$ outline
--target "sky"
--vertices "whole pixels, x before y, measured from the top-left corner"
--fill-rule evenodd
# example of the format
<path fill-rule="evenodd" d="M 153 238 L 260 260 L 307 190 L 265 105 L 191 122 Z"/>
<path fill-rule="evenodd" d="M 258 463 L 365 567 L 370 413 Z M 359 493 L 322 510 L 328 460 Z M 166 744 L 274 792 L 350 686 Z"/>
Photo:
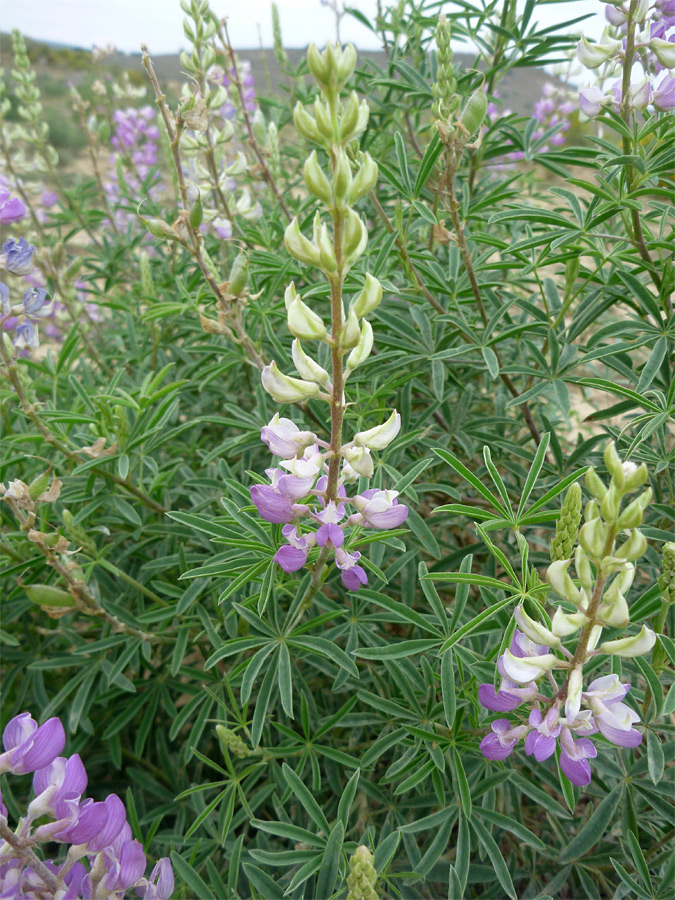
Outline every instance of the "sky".
<path fill-rule="evenodd" d="M 0 30 L 6 31 L 17 28 L 29 37 L 87 48 L 112 44 L 123 52 L 137 51 L 141 43 L 146 42 L 153 54 L 174 53 L 185 47 L 182 25 L 184 15 L 177 0 L 17 0 L 0 0 Z M 312 41 L 321 44 L 335 36 L 333 13 L 317 0 L 277 0 L 285 47 L 303 47 Z M 259 28 L 264 46 L 270 47 L 272 43 L 270 0 L 211 0 L 211 8 L 220 16 L 227 16 L 232 43 L 238 48 L 259 47 Z M 603 5 L 597 0 L 576 0 L 562 4 L 550 1 L 537 3 L 533 18 L 545 26 L 583 14 L 596 13 L 595 18 L 582 24 L 587 36 L 598 37 L 602 30 Z M 379 47 L 379 41 L 364 26 L 350 17 L 344 17 L 341 37 L 364 49 Z M 351 0 L 348 4 L 372 18 L 377 6 L 376 0 Z"/>

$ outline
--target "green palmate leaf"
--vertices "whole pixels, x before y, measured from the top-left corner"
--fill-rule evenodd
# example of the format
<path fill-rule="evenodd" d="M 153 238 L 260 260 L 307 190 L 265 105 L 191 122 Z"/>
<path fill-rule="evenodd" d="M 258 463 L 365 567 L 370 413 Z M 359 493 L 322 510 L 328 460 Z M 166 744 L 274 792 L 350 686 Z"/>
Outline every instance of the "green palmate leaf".
<path fill-rule="evenodd" d="M 244 862 L 242 867 L 252 887 L 259 892 L 260 897 L 265 898 L 265 900 L 282 900 L 285 896 L 284 890 L 273 879 L 260 869 L 250 863 Z"/>
<path fill-rule="evenodd" d="M 444 713 L 447 724 L 451 730 L 454 726 L 457 705 L 454 666 L 454 660 L 452 651 L 448 650 L 441 656 L 441 687 Z"/>
<path fill-rule="evenodd" d="M 649 775 L 654 784 L 658 784 L 662 778 L 664 773 L 665 761 L 662 745 L 657 735 L 650 731 L 646 733 L 647 745 L 647 758 Z"/>
<path fill-rule="evenodd" d="M 470 790 L 468 782 L 460 756 L 456 748 L 453 748 L 453 766 L 462 812 L 469 821 L 472 816 L 472 803 Z"/>
<path fill-rule="evenodd" d="M 385 647 L 367 648 L 360 648 L 354 651 L 355 655 L 365 659 L 382 660 L 389 660 L 400 659 L 420 653 L 424 653 L 440 646 L 441 640 L 419 639 L 414 640 L 401 641 Z"/>
<path fill-rule="evenodd" d="M 623 791 L 623 785 L 618 785 L 598 804 L 590 818 L 581 830 L 563 851 L 560 856 L 561 864 L 576 859 L 589 851 L 602 836 L 608 826 L 621 799 Z"/>
<path fill-rule="evenodd" d="M 546 852 L 546 846 L 542 840 L 529 829 L 516 820 L 510 817 L 494 811 L 486 807 L 476 806 L 475 811 L 477 815 L 494 825 L 513 834 L 522 841 L 534 847 L 540 852 Z"/>
<path fill-rule="evenodd" d="M 200 900 L 215 900 L 214 896 L 206 884 L 193 867 L 189 864 L 176 852 L 172 850 L 171 855 L 171 862 L 177 874 L 188 887 L 192 895 Z"/>
<path fill-rule="evenodd" d="M 508 515 L 507 509 L 500 502 L 464 464 L 452 454 L 448 451 L 441 448 L 434 448 L 434 452 L 445 462 L 474 487 L 477 492 L 490 503 L 491 507 L 506 519 Z"/>
<path fill-rule="evenodd" d="M 459 628 L 453 635 L 444 642 L 440 649 L 441 654 L 445 653 L 451 647 L 469 633 L 480 625 L 494 616 L 503 609 L 511 605 L 514 601 L 514 597 L 510 597 L 497 603 L 480 613 L 464 625 Z"/>

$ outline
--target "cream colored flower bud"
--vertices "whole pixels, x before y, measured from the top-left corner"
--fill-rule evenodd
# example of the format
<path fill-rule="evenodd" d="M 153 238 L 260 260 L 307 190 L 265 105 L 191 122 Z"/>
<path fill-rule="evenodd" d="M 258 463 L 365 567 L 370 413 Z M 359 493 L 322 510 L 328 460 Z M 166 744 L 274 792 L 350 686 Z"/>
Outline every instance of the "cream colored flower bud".
<path fill-rule="evenodd" d="M 284 239 L 286 248 L 291 255 L 298 260 L 314 267 L 319 267 L 320 263 L 320 253 L 318 248 L 301 233 L 298 222 L 295 216 L 286 229 Z"/>
<path fill-rule="evenodd" d="M 546 654 L 538 656 L 516 657 L 508 648 L 503 655 L 503 665 L 507 676 L 518 683 L 525 684 L 542 676 L 556 666 L 559 661 L 554 654 Z"/>
<path fill-rule="evenodd" d="M 363 253 L 367 244 L 368 236 L 367 229 L 358 214 L 349 208 L 346 213 L 342 244 L 343 256 L 351 266 Z"/>
<path fill-rule="evenodd" d="M 645 537 L 638 529 L 634 529 L 627 540 L 614 553 L 614 557 L 622 560 L 631 561 L 637 559 L 642 556 L 647 548 L 647 542 Z"/>
<path fill-rule="evenodd" d="M 526 613 L 522 604 L 519 604 L 514 611 L 514 617 L 521 631 L 531 640 L 538 644 L 546 645 L 550 647 L 559 648 L 561 644 L 560 638 L 544 625 L 534 620 Z"/>
<path fill-rule="evenodd" d="M 661 65 L 667 69 L 675 69 L 675 45 L 669 41 L 658 38 L 654 38 L 649 41 L 649 46 Z"/>
<path fill-rule="evenodd" d="M 553 617 L 551 631 L 561 639 L 575 632 L 588 623 L 588 617 L 582 612 L 572 613 L 567 613 L 560 607 L 558 607 Z"/>
<path fill-rule="evenodd" d="M 641 656 L 647 654 L 653 647 L 656 641 L 656 634 L 644 624 L 639 633 L 630 637 L 602 643 L 600 647 L 601 652 L 626 658 L 631 658 Z"/>
<path fill-rule="evenodd" d="M 547 581 L 553 590 L 561 597 L 578 606 L 580 605 L 581 597 L 581 593 L 575 585 L 567 570 L 570 564 L 571 560 L 561 560 L 553 562 L 548 568 L 546 575 Z"/>
<path fill-rule="evenodd" d="M 359 474 L 368 478 L 372 477 L 374 471 L 372 457 L 369 449 L 365 447 L 352 447 L 341 450 L 341 454 L 355 471 Z"/>
<path fill-rule="evenodd" d="M 365 196 L 374 188 L 377 182 L 378 172 L 378 167 L 372 158 L 368 153 L 364 153 L 360 161 L 359 169 L 354 177 L 349 192 L 348 201 L 351 206 Z"/>
<path fill-rule="evenodd" d="M 310 192 L 327 205 L 330 205 L 332 201 L 332 193 L 330 184 L 319 163 L 316 151 L 312 151 L 305 164 L 303 171 L 305 182 Z"/>
<path fill-rule="evenodd" d="M 316 45 L 313 43 L 309 45 L 307 52 L 307 60 L 308 66 L 313 76 L 319 85 L 323 85 L 328 82 L 330 75 L 327 64 L 326 54 L 321 54 Z"/>
<path fill-rule="evenodd" d="M 612 479 L 608 490 L 600 503 L 600 509 L 603 519 L 607 522 L 615 522 L 618 515 L 621 498 L 621 489 L 617 488 L 616 481 Z"/>
<path fill-rule="evenodd" d="M 395 409 L 388 419 L 380 425 L 354 435 L 354 443 L 358 446 L 365 446 L 372 450 L 382 450 L 389 446 L 399 433 L 401 425 L 401 416 Z"/>
<path fill-rule="evenodd" d="M 301 135 L 312 142 L 318 143 L 322 143 L 322 137 L 319 131 L 315 118 L 308 113 L 299 101 L 294 108 L 293 116 L 296 128 Z"/>
<path fill-rule="evenodd" d="M 275 362 L 275 360 L 262 370 L 261 377 L 263 387 L 278 403 L 288 403 L 301 401 L 316 395 L 319 391 L 319 385 L 287 376 L 280 372 Z"/>
<path fill-rule="evenodd" d="M 618 524 L 619 529 L 637 528 L 641 525 L 644 511 L 651 501 L 652 497 L 652 490 L 649 488 L 629 504 L 623 511 L 619 517 Z"/>
<path fill-rule="evenodd" d="M 575 566 L 577 574 L 582 590 L 586 591 L 590 593 L 593 586 L 593 574 L 589 559 L 582 546 L 577 546 L 575 553 Z"/>
<path fill-rule="evenodd" d="M 628 604 L 622 593 L 615 592 L 613 596 L 605 598 L 598 608 L 597 614 L 597 618 L 599 622 L 608 627 L 625 627 L 630 621 Z"/>
<path fill-rule="evenodd" d="M 368 321 L 363 319 L 361 323 L 361 336 L 357 345 L 348 356 L 347 361 L 345 377 L 348 377 L 350 373 L 364 362 L 371 353 L 373 345 L 373 331 L 372 327 Z"/>
<path fill-rule="evenodd" d="M 316 99 L 314 105 L 314 116 L 321 141 L 331 143 L 335 137 L 334 130 L 329 107 L 320 99 Z"/>
<path fill-rule="evenodd" d="M 625 480 L 625 474 L 622 462 L 619 456 L 614 442 L 610 441 L 606 446 L 603 454 L 604 458 L 605 464 L 617 488 L 620 489 L 623 487 Z"/>
<path fill-rule="evenodd" d="M 314 312 L 298 296 L 287 306 L 287 319 L 289 331 L 297 338 L 308 340 L 323 340 L 327 333 L 325 326 L 320 316 Z"/>
<path fill-rule="evenodd" d="M 631 462 L 624 462 L 623 466 L 625 477 L 625 481 L 624 488 L 626 492 L 634 490 L 643 485 L 648 480 L 648 470 L 646 464 L 643 463 L 638 466 Z"/>
<path fill-rule="evenodd" d="M 313 381 L 325 387 L 330 386 L 330 377 L 327 371 L 320 366 L 317 362 L 307 355 L 303 349 L 299 340 L 295 339 L 292 344 L 292 357 L 296 368 L 302 379 L 309 381 Z"/>
<path fill-rule="evenodd" d="M 591 44 L 583 35 L 577 46 L 577 58 L 585 67 L 593 69 L 598 67 L 610 59 L 616 56 L 621 46 L 621 42 L 608 39 L 598 44 Z"/>
<path fill-rule="evenodd" d="M 336 79 L 339 86 L 342 87 L 349 81 L 354 71 L 357 60 L 357 55 L 354 46 L 350 43 L 336 55 Z"/>
<path fill-rule="evenodd" d="M 323 223 L 321 226 L 318 236 L 317 244 L 320 252 L 320 264 L 323 271 L 327 274 L 337 272 L 337 262 L 333 242 L 329 233 L 327 224 Z"/>
<path fill-rule="evenodd" d="M 565 706 L 565 715 L 568 723 L 574 722 L 581 708 L 581 704 L 583 685 L 583 674 L 581 666 L 577 666 L 569 673 L 568 686 L 568 691 Z"/>
<path fill-rule="evenodd" d="M 605 524 L 599 516 L 585 523 L 580 530 L 579 535 L 579 542 L 585 551 L 592 560 L 600 560 L 604 555 L 607 538 L 607 529 Z"/>
<path fill-rule="evenodd" d="M 349 136 L 351 132 L 356 126 L 358 122 L 359 116 L 360 101 L 356 92 L 352 91 L 343 109 L 340 124 L 340 136 L 344 143 Z"/>
<path fill-rule="evenodd" d="M 344 150 L 340 148 L 337 153 L 335 167 L 333 173 L 333 192 L 336 205 L 343 206 L 348 202 L 352 180 L 351 165 L 347 156 Z"/>
<path fill-rule="evenodd" d="M 382 299 L 383 291 L 381 283 L 374 277 L 368 273 L 366 275 L 364 288 L 353 302 L 352 305 L 357 316 L 361 318 L 368 315 L 378 307 Z"/>
<path fill-rule="evenodd" d="M 361 331 L 358 318 L 352 308 L 350 308 L 348 316 L 342 327 L 340 335 L 339 344 L 340 349 L 344 351 L 354 348 L 358 345 L 361 335 Z"/>
<path fill-rule="evenodd" d="M 586 473 L 585 478 L 586 487 L 595 499 L 599 502 L 603 500 L 605 495 L 607 492 L 607 488 L 597 473 L 594 468 L 589 468 Z"/>

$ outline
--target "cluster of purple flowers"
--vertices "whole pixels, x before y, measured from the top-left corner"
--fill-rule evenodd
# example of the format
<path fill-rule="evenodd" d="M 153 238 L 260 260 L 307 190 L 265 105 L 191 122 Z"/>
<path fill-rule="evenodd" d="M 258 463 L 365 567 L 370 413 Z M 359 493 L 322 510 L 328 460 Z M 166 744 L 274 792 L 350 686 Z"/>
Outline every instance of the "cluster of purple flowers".
<path fill-rule="evenodd" d="M 0 252 L 0 270 L 14 276 L 22 276 L 25 280 L 34 282 L 23 294 L 21 305 L 13 306 L 10 299 L 11 293 L 6 283 L 0 281 L 0 306 L 2 330 L 15 330 L 15 346 L 19 349 L 27 348 L 34 349 L 39 346 L 37 321 L 53 314 L 53 303 L 48 302 L 46 290 L 32 276 L 34 265 L 33 260 L 35 248 L 23 238 L 11 238 L 2 244 Z M 12 210 L 13 222 L 20 218 L 18 205 L 19 201 L 13 199 L 5 204 Z M 20 215 L 25 215 L 23 204 L 19 204 L 23 211 Z"/>
<path fill-rule="evenodd" d="M 16 197 L 12 197 L 9 189 L 0 186 L 0 225 L 12 224 L 26 215 L 26 209 L 23 203 Z"/>
<path fill-rule="evenodd" d="M 659 111 L 665 112 L 675 110 L 675 77 L 672 73 L 675 68 L 675 0 L 657 0 L 652 7 L 644 11 L 644 17 L 638 22 L 639 30 L 636 36 L 635 47 L 637 52 L 636 61 L 641 67 L 644 78 L 630 84 L 628 103 L 633 110 L 644 111 L 650 106 Z M 605 14 L 609 27 L 599 44 L 591 44 L 584 39 L 579 44 L 577 51 L 578 59 L 587 67 L 593 69 L 622 59 L 626 45 L 625 34 L 627 25 L 628 3 L 614 2 L 606 4 Z M 612 83 L 608 92 L 597 83 L 584 88 L 579 93 L 579 105 L 582 112 L 588 118 L 595 118 L 606 108 L 611 107 L 618 110 L 622 103 L 622 91 L 621 80 Z"/>
<path fill-rule="evenodd" d="M 590 759 L 596 757 L 598 751 L 588 736 L 599 733 L 616 746 L 635 748 L 641 743 L 642 735 L 634 727 L 640 717 L 623 701 L 630 688 L 630 684 L 622 684 L 615 674 L 600 677 L 591 682 L 585 691 L 569 693 L 566 699 L 549 697 L 539 691 L 537 679 L 550 670 L 556 658 L 545 645 L 539 645 L 516 629 L 510 648 L 498 659 L 497 668 L 501 681 L 497 692 L 492 684 L 482 684 L 479 689 L 479 701 L 487 709 L 494 712 L 511 712 L 527 701 L 535 703 L 526 721 L 514 726 L 507 718 L 499 718 L 491 724 L 492 732 L 484 737 L 479 747 L 488 760 L 504 760 L 511 754 L 519 740 L 524 737 L 524 751 L 541 762 L 553 755 L 558 742 L 560 749 L 560 768 L 571 782 L 582 787 L 591 781 Z"/>
<path fill-rule="evenodd" d="M 225 87 L 229 94 L 233 91 L 237 92 L 236 100 L 239 100 L 235 80 L 237 75 L 241 85 L 245 109 L 250 113 L 254 113 L 258 108 L 255 86 L 255 82 L 250 61 L 237 61 L 236 73 L 233 65 L 226 69 L 219 66 L 213 66 L 209 72 L 210 80 Z M 237 107 L 230 97 L 219 111 L 222 117 L 229 120 L 235 118 L 237 111 Z"/>
<path fill-rule="evenodd" d="M 53 717 L 39 727 L 27 711 L 11 719 L 3 733 L 4 753 L 0 753 L 0 774 L 7 772 L 17 775 L 33 773 L 33 799 L 14 833 L 15 841 L 0 840 L 0 897 L 4 900 L 45 900 L 57 897 L 62 900 L 121 900 L 132 887 L 145 900 L 168 900 L 173 893 L 174 881 L 171 865 L 167 857 L 158 861 L 149 878 L 145 878 L 146 858 L 141 843 L 133 839 L 123 803 L 117 795 L 111 794 L 99 802 L 82 797 L 88 782 L 86 770 L 78 753 L 67 758 L 59 755 L 65 747 L 65 733 L 60 719 Z M 41 876 L 40 870 L 23 851 L 45 842 L 71 844 L 65 860 L 59 864 L 45 859 L 44 865 L 60 887 L 55 894 Z M 0 822 L 7 827 L 7 810 L 0 795 Z"/>
<path fill-rule="evenodd" d="M 533 136 L 535 140 L 542 136 L 548 129 L 558 126 L 558 131 L 549 138 L 550 144 L 554 146 L 559 146 L 565 143 L 565 132 L 570 129 L 571 122 L 570 117 L 576 110 L 576 104 L 571 100 L 569 90 L 562 84 L 545 83 L 542 87 L 542 96 L 535 102 L 533 110 L 533 117 L 540 123 L 540 127 L 534 131 Z"/>
<path fill-rule="evenodd" d="M 116 110 L 113 115 L 114 129 L 111 142 L 116 151 L 131 162 L 132 168 L 126 167 L 124 177 L 129 187 L 140 197 L 141 189 L 151 171 L 158 161 L 158 143 L 160 135 L 158 127 L 154 124 L 155 112 L 150 105 L 139 108 L 133 107 Z M 131 221 L 135 221 L 136 217 L 134 213 L 118 208 L 121 196 L 121 192 L 116 169 L 116 157 L 112 156 L 113 168 L 105 187 L 109 204 L 115 211 L 115 221 L 119 227 L 124 228 Z M 147 194 L 152 195 L 152 188 L 156 186 L 156 179 Z"/>
<path fill-rule="evenodd" d="M 261 431 L 261 438 L 272 454 L 281 458 L 280 468 L 266 469 L 270 484 L 255 484 L 250 490 L 252 500 L 262 518 L 272 523 L 284 525 L 282 532 L 288 543 L 277 551 L 274 559 L 288 574 L 305 567 L 310 552 L 315 545 L 332 552 L 344 586 L 349 590 L 356 590 L 367 582 L 366 572 L 359 563 L 360 553 L 346 549 L 345 526 L 362 527 L 386 530 L 399 527 L 407 519 L 408 507 L 398 503 L 396 491 L 370 489 L 348 498 L 346 485 L 354 482 L 359 474 L 372 475 L 372 460 L 368 446 L 368 432 L 357 435 L 351 445 L 340 448 L 344 457 L 336 501 L 327 497 L 329 450 L 328 445 L 311 432 L 301 430 L 290 420 L 276 415 Z M 387 443 L 394 438 L 400 428 L 400 416 L 394 412 L 386 437 Z M 317 528 L 302 533 L 299 527 L 301 519 Z M 347 516 L 348 503 L 356 510 Z M 373 449 L 382 449 L 380 443 Z"/>

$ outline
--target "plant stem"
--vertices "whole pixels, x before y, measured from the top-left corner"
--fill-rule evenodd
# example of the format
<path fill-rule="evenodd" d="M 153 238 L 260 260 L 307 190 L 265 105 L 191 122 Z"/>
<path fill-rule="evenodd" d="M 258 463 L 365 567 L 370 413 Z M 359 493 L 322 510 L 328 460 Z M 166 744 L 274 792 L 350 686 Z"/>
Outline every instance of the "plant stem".
<path fill-rule="evenodd" d="M 17 855 L 28 863 L 30 867 L 42 880 L 47 888 L 54 894 L 63 887 L 59 880 L 46 866 L 37 856 L 31 846 L 22 839 L 16 836 L 6 823 L 4 816 L 0 816 L 0 835 L 12 848 Z"/>

